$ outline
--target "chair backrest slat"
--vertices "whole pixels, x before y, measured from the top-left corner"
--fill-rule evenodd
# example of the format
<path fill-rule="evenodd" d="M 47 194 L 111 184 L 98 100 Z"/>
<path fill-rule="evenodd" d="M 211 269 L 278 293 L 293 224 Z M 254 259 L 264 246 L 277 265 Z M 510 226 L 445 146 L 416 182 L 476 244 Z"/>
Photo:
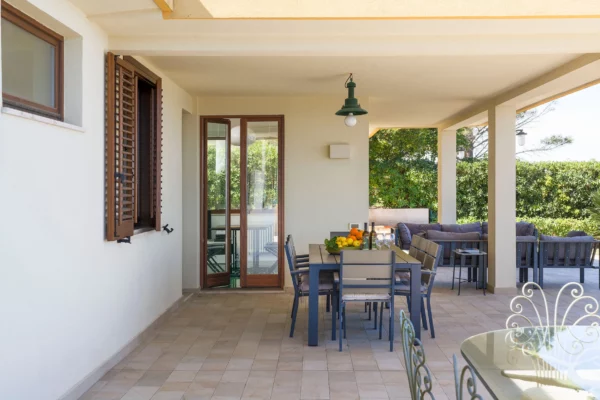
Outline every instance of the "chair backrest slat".
<path fill-rule="evenodd" d="M 340 252 L 340 295 L 353 294 L 374 294 L 393 293 L 395 281 L 393 275 L 393 266 L 395 262 L 395 252 L 391 251 L 377 250 L 370 251 L 350 250 Z"/>

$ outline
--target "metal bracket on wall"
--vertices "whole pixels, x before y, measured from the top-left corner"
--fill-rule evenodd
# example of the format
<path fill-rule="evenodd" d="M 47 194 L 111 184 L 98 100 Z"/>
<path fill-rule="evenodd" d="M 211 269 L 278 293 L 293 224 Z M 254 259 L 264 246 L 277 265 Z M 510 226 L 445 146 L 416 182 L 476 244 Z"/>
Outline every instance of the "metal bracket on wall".
<path fill-rule="evenodd" d="M 122 238 L 117 240 L 117 243 L 124 243 L 131 244 L 131 238 L 132 237 L 128 236 L 124 238 Z"/>
<path fill-rule="evenodd" d="M 163 229 L 164 230 L 169 234 L 173 232 L 174 230 L 174 228 L 168 228 L 169 224 L 167 224 L 162 227 Z"/>

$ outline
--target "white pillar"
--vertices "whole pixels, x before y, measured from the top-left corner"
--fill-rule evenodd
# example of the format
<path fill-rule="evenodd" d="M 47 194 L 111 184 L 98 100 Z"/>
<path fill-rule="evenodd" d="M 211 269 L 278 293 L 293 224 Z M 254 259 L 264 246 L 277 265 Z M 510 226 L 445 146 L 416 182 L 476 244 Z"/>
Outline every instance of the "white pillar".
<path fill-rule="evenodd" d="M 489 290 L 494 293 L 502 293 L 511 294 L 516 292 L 516 269 L 515 265 L 516 253 L 516 231 L 515 227 L 516 215 L 516 158 L 515 131 L 516 109 L 515 104 L 492 107 L 488 112 L 489 128 L 489 144 L 488 199 L 488 235 L 488 259 L 489 271 L 488 276 Z"/>
<path fill-rule="evenodd" d="M 438 222 L 445 224 L 452 224 L 456 223 L 456 130 L 438 130 Z"/>

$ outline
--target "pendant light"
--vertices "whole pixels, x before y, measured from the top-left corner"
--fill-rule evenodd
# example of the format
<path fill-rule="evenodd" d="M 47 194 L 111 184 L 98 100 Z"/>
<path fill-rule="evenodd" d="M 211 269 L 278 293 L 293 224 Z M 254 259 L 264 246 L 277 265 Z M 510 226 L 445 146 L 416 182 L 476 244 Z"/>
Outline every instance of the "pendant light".
<path fill-rule="evenodd" d="M 360 107 L 358 100 L 354 96 L 354 90 L 356 85 L 353 81 L 353 74 L 351 73 L 345 83 L 345 86 L 348 90 L 348 96 L 345 100 L 344 104 L 340 110 L 336 112 L 336 115 L 342 116 L 346 116 L 344 122 L 346 126 L 351 127 L 355 126 L 357 122 L 356 116 L 360 115 L 364 115 L 368 113 L 368 112 Z"/>
<path fill-rule="evenodd" d="M 517 142 L 520 147 L 524 146 L 526 142 L 526 139 L 527 133 L 520 129 L 516 131 L 517 141 Z"/>

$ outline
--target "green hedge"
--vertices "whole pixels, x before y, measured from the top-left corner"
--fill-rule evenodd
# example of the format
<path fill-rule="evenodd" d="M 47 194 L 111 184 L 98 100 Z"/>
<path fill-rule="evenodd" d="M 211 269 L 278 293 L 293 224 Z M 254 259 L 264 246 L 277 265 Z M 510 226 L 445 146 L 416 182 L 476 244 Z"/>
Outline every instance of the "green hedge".
<path fill-rule="evenodd" d="M 592 206 L 592 194 L 600 189 L 600 162 L 593 161 L 587 162 L 534 162 L 517 161 L 517 192 L 516 201 L 518 217 L 533 216 L 544 218 L 557 218 L 584 219 L 590 216 L 588 209 Z M 458 162 L 457 167 L 457 213 L 459 217 L 466 218 L 487 219 L 487 176 L 488 170 L 487 160 L 472 162 Z"/>
<path fill-rule="evenodd" d="M 534 224 L 540 234 L 556 236 L 565 236 L 570 231 L 575 230 L 584 231 L 589 234 L 596 237 L 600 236 L 600 230 L 597 224 L 593 223 L 589 218 L 583 219 L 561 218 L 551 218 L 529 217 L 521 217 L 516 220 L 530 222 Z M 471 218 L 460 218 L 457 222 L 461 224 L 479 221 L 481 219 Z"/>
<path fill-rule="evenodd" d="M 517 217 L 584 219 L 589 217 L 593 193 L 600 189 L 600 162 L 533 162 L 517 161 L 517 183 L 516 206 Z M 410 160 L 402 162 L 389 163 L 375 162 L 370 167 L 370 199 L 371 207 L 397 208 L 428 208 L 433 211 L 433 217 L 437 208 L 437 167 L 435 162 Z M 457 163 L 457 217 L 479 220 L 487 220 L 488 164 L 486 160 L 472 162 L 464 161 Z"/>

